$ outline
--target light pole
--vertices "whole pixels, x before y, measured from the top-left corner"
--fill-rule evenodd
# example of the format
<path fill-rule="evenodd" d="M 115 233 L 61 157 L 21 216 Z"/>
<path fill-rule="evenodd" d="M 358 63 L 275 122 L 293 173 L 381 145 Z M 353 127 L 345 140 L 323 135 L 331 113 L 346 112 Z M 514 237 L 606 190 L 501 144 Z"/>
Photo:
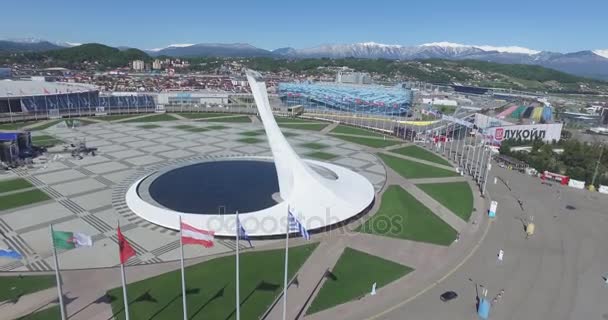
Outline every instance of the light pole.
<path fill-rule="evenodd" d="M 600 145 L 600 153 L 597 161 L 592 179 L 591 185 L 595 186 L 595 182 L 601 162 L 602 154 L 603 156 L 604 147 L 601 143 Z"/>

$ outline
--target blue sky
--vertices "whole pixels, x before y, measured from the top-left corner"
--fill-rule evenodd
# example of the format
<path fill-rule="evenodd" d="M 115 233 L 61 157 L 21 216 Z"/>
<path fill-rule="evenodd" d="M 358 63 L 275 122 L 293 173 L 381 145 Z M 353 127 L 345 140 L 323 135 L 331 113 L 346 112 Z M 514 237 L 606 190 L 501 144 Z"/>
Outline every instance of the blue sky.
<path fill-rule="evenodd" d="M 172 43 L 235 42 L 246 42 L 262 48 L 271 49 L 288 46 L 302 48 L 325 43 L 346 43 L 371 41 L 390 44 L 414 45 L 429 42 L 445 41 L 479 45 L 517 45 L 534 49 L 564 52 L 591 49 L 608 49 L 608 0 L 582 0 L 566 2 L 562 0 L 520 0 L 498 1 L 494 0 L 396 1 L 383 0 L 363 1 L 301 0 L 297 1 L 253 0 L 174 0 L 170 1 L 110 0 L 3 0 L 0 24 L 0 38 L 14 38 L 35 37 L 54 41 L 87 42 L 98 42 L 116 46 L 124 45 L 147 49 L 165 46 Z"/>

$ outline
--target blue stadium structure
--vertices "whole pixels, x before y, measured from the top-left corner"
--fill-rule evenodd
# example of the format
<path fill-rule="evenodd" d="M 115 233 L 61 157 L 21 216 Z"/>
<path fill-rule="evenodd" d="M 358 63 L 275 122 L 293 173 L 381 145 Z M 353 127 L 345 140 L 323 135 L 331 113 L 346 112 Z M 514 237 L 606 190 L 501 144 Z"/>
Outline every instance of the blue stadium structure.
<path fill-rule="evenodd" d="M 79 116 L 107 113 L 128 113 L 154 111 L 156 107 L 155 101 L 152 95 L 133 93 L 106 95 L 101 95 L 96 87 L 88 85 L 52 82 L 34 81 L 6 81 L 0 81 L 0 120 L 12 117 L 32 117 L 41 118 L 46 117 Z"/>
<path fill-rule="evenodd" d="M 309 109 L 331 109 L 356 113 L 360 113 L 386 115 L 396 115 L 400 116 L 408 114 L 413 100 L 411 91 L 400 87 L 389 87 L 370 85 L 349 85 L 329 83 L 280 83 L 278 86 L 278 93 L 281 100 L 288 106 L 301 105 Z"/>

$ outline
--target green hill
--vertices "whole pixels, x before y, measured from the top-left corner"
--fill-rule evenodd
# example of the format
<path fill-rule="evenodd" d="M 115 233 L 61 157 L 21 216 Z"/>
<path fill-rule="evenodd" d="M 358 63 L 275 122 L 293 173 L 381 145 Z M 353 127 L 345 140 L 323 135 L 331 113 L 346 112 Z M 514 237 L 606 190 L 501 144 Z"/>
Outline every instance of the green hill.
<path fill-rule="evenodd" d="M 44 54 L 59 64 L 72 64 L 95 63 L 105 67 L 120 67 L 128 65 L 131 60 L 140 60 L 149 61 L 150 57 L 143 51 L 136 49 L 129 49 L 122 51 L 118 49 L 104 45 L 95 43 L 91 43 L 78 46 L 56 50 L 49 51 Z"/>

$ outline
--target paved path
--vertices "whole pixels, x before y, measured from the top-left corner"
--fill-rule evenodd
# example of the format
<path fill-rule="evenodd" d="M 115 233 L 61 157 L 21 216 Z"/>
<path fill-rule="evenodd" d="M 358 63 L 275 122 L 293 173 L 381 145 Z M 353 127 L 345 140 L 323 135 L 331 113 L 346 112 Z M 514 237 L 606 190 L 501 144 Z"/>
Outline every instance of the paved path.
<path fill-rule="evenodd" d="M 298 272 L 297 277 L 297 283 L 290 286 L 287 293 L 287 319 L 300 319 L 304 314 L 306 309 L 314 299 L 323 283 L 325 272 L 333 267 L 338 260 L 346 245 L 344 239 L 334 239 L 329 241 L 323 241 L 311 255 Z M 282 314 L 283 298 L 281 298 L 265 319 L 272 320 L 278 320 L 282 319 Z"/>
<path fill-rule="evenodd" d="M 17 303 L 3 302 L 0 306 L 0 319 L 14 319 L 29 314 L 29 313 L 47 308 L 55 304 L 58 296 L 56 287 L 53 287 L 27 295 L 20 297 Z"/>
<path fill-rule="evenodd" d="M 396 153 L 390 152 L 383 149 L 377 149 L 376 148 L 377 152 L 393 156 L 399 158 L 407 160 L 412 161 L 431 166 L 451 171 L 455 170 L 453 167 L 446 165 L 439 164 L 434 162 L 421 159 Z"/>
<path fill-rule="evenodd" d="M 327 126 L 320 131 L 321 134 L 326 134 L 330 132 L 334 129 L 340 124 L 338 123 L 331 123 L 331 124 Z"/>
<path fill-rule="evenodd" d="M 27 129 L 29 130 L 46 125 L 55 121 L 59 119 L 50 119 L 48 120 L 42 121 L 33 123 L 33 124 L 28 125 L 21 128 L 22 130 Z"/>
<path fill-rule="evenodd" d="M 177 113 L 171 113 L 172 116 L 180 120 L 190 120 L 190 119 Z"/>
<path fill-rule="evenodd" d="M 136 119 L 141 119 L 154 116 L 158 114 L 156 113 L 149 113 L 147 114 L 139 115 L 131 117 L 109 121 L 111 123 L 117 123 L 135 120 Z"/>
<path fill-rule="evenodd" d="M 428 178 L 408 179 L 408 181 L 414 184 L 418 184 L 437 183 L 444 183 L 459 182 L 466 181 L 470 180 L 466 177 L 462 176 L 458 176 L 454 177 L 450 177 Z M 473 191 L 476 188 L 472 188 Z"/>
<path fill-rule="evenodd" d="M 466 227 L 467 223 L 436 200 L 420 189 L 412 182 L 402 177 L 391 169 L 387 167 L 388 179 L 387 184 L 396 184 L 401 186 L 409 193 L 422 203 L 445 222 L 449 224 L 454 229 L 459 232 Z"/>
<path fill-rule="evenodd" d="M 608 196 L 554 185 L 550 187 L 540 184 L 538 179 L 494 166 L 493 173 L 507 181 L 512 192 L 501 182 L 488 184 L 489 193 L 498 203 L 497 217 L 490 233 L 480 248 L 468 262 L 438 285 L 415 299 L 374 319 L 404 319 L 404 313 L 410 319 L 474 319 L 476 299 L 481 285 L 488 289 L 490 300 L 502 289 L 506 290 L 503 297 L 494 304 L 490 317 L 494 320 L 538 319 L 543 320 L 608 319 L 608 291 L 602 277 L 606 275 L 606 266 L 608 262 L 605 246 L 608 241 L 608 235 L 605 231 L 608 227 Z M 533 215 L 537 231 L 530 239 L 526 239 L 522 219 Z M 459 298 L 449 303 L 440 303 L 438 297 L 445 290 L 453 290 L 459 293 Z M 503 264 L 497 263 L 497 252 L 501 248 L 505 252 Z M 522 199 L 524 210 L 520 209 L 517 199 Z M 575 206 L 576 210 L 565 209 L 567 205 Z"/>

